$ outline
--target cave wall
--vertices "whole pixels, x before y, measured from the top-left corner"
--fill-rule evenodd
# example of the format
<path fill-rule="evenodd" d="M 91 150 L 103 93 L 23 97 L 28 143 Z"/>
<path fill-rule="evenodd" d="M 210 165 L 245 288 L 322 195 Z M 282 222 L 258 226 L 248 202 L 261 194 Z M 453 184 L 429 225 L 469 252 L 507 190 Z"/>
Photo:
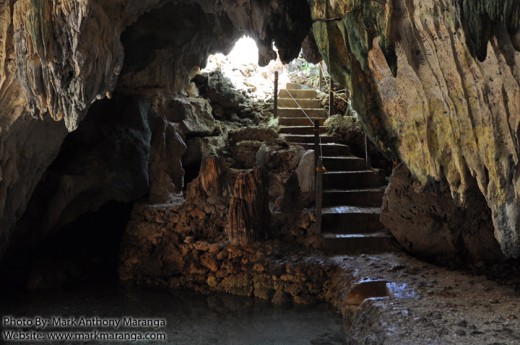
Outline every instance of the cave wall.
<path fill-rule="evenodd" d="M 150 104 L 158 103 L 158 99 L 182 93 L 192 68 L 203 63 L 209 53 L 229 50 L 236 39 L 245 33 L 251 35 L 259 45 L 261 62 L 266 63 L 273 57 L 272 42 L 276 42 L 282 60 L 286 62 L 297 56 L 301 43 L 309 31 L 311 23 L 309 7 L 305 0 L 293 0 L 284 2 L 248 0 L 242 1 L 227 0 L 217 2 L 206 0 L 189 1 L 143 0 L 83 0 L 46 1 L 36 0 L 8 0 L 0 2 L 0 243 L 0 256 L 6 251 L 17 222 L 24 214 L 34 192 L 48 168 L 57 156 L 67 133 L 76 130 L 92 104 L 98 100 L 112 97 L 113 92 L 145 98 Z M 163 135 L 163 150 L 156 139 L 158 150 L 151 153 L 151 161 L 180 159 L 181 151 L 171 155 L 167 150 L 169 143 Z M 151 174 L 150 187 L 165 178 L 160 171 Z M 165 125 L 163 130 L 175 136 L 171 126 Z M 82 205 L 85 210 L 95 208 L 96 200 L 90 205 Z M 33 226 L 31 231 L 39 231 L 37 226 Z"/>
<path fill-rule="evenodd" d="M 353 106 L 359 112 L 364 126 L 373 141 L 396 159 L 402 160 L 410 169 L 414 177 L 424 186 L 433 181 L 447 181 L 451 195 L 462 205 L 466 204 L 470 186 L 477 185 L 491 210 L 495 236 L 506 256 L 520 257 L 520 228 L 519 207 L 520 193 L 518 155 L 520 130 L 520 3 L 516 1 L 464 0 L 323 1 L 310 0 L 313 19 L 313 30 L 319 48 L 336 80 L 343 81 L 352 91 Z"/>
<path fill-rule="evenodd" d="M 0 4 L 0 255 L 5 251 L 16 223 L 23 215 L 37 185 L 57 155 L 67 133 L 76 129 L 93 102 L 118 92 L 154 100 L 182 93 L 193 66 L 202 64 L 210 52 L 228 50 L 236 38 L 245 33 L 252 35 L 259 45 L 261 63 L 266 64 L 274 55 L 271 43 L 275 41 L 283 62 L 296 56 L 311 24 L 317 45 L 335 79 L 346 84 L 352 91 L 353 102 L 371 139 L 387 152 L 406 163 L 414 177 L 422 184 L 444 180 L 448 183 L 451 196 L 462 205 L 467 204 L 469 186 L 477 185 L 491 211 L 495 235 L 505 255 L 520 257 L 519 187 L 517 182 L 520 117 L 520 35 L 519 31 L 520 3 L 515 1 L 465 0 L 414 0 L 358 1 L 293 0 L 281 2 L 270 0 L 180 1 L 156 0 L 137 1 L 65 0 L 60 2 L 32 0 L 5 0 Z M 160 160 L 167 150 L 160 151 L 153 160 Z"/>
<path fill-rule="evenodd" d="M 412 176 L 406 165 L 401 164 L 393 170 L 390 183 L 386 189 L 381 212 L 381 221 L 406 251 L 426 259 L 442 263 L 454 267 L 464 264 L 474 264 L 480 262 L 490 262 L 494 263 L 504 261 L 504 256 L 497 241 L 494 237 L 494 230 L 491 218 L 491 212 L 483 196 L 475 185 L 468 187 L 467 205 L 461 206 L 451 196 L 448 185 L 443 181 L 429 184 L 425 189 Z"/>

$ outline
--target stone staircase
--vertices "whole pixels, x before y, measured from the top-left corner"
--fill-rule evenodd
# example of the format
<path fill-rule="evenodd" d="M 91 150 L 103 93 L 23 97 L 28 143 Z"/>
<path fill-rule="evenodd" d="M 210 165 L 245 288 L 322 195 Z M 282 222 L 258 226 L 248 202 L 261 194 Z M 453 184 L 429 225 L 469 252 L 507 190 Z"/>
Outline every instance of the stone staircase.
<path fill-rule="evenodd" d="M 340 254 L 376 253 L 391 250 L 394 246 L 394 239 L 383 227 L 379 220 L 380 210 L 385 184 L 384 178 L 377 170 L 369 169 L 363 159 L 352 155 L 348 146 L 337 143 L 334 137 L 326 134 L 325 128 L 321 127 L 321 136 L 324 166 L 327 170 L 323 176 L 322 245 L 324 252 L 331 255 Z M 313 120 L 319 120 L 322 125 L 327 117 L 327 111 L 321 107 L 315 90 L 303 89 L 298 84 L 287 84 L 286 88 L 279 91 L 278 107 L 279 125 L 279 134 L 289 142 L 300 145 L 307 149 L 314 149 L 314 129 L 311 122 L 298 107 L 297 102 Z"/>

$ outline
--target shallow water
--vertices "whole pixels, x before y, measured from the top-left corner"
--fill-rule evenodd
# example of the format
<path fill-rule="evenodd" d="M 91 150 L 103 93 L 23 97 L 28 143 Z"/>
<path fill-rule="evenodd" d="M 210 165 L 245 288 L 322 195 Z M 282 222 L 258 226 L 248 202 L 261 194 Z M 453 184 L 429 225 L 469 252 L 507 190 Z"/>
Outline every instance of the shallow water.
<path fill-rule="evenodd" d="M 4 295 L 0 300 L 0 315 L 2 315 L 2 338 L 6 331 L 38 332 L 46 337 L 45 341 L 29 341 L 23 343 L 76 344 L 123 344 L 132 343 L 129 339 L 118 341 L 48 341 L 49 336 L 56 336 L 55 332 L 81 333 L 80 337 L 92 335 L 95 329 L 107 337 L 114 336 L 111 332 L 127 337 L 136 337 L 135 333 L 154 333 L 150 336 L 167 336 L 167 341 L 139 341 L 134 343 L 151 344 L 199 345 L 215 344 L 228 345 L 301 345 L 305 344 L 318 345 L 335 345 L 344 344 L 343 322 L 340 315 L 327 305 L 305 306 L 276 306 L 261 300 L 222 294 L 209 296 L 205 296 L 187 292 L 174 292 L 154 289 L 109 287 L 101 289 L 65 290 L 56 290 L 24 294 L 11 297 Z M 124 315 L 145 320 L 149 324 L 142 326 L 129 325 L 123 326 Z M 72 320 L 72 324 L 59 327 L 56 323 L 51 327 L 53 316 L 61 317 L 60 321 Z M 51 323 L 43 328 L 37 328 L 35 323 L 46 320 Z M 14 316 L 16 320 L 5 320 L 6 315 Z M 26 327 L 16 326 L 17 323 L 25 322 Z M 155 322 L 157 327 L 149 325 Z M 7 340 L 6 344 L 15 343 Z"/>

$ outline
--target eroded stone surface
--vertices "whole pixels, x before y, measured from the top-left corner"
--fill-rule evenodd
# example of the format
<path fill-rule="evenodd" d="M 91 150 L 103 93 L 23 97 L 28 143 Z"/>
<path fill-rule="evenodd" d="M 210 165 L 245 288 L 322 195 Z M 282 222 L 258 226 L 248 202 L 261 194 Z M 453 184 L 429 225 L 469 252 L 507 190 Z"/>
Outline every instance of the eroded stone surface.
<path fill-rule="evenodd" d="M 15 224 L 23 214 L 31 196 L 45 171 L 56 157 L 67 131 L 75 130 L 93 102 L 106 97 L 110 98 L 114 90 L 141 98 L 155 99 L 155 93 L 181 94 L 188 83 L 193 66 L 202 65 L 210 52 L 228 50 L 239 36 L 248 33 L 260 44 L 261 61 L 266 64 L 273 55 L 272 42 L 276 42 L 282 60 L 287 62 L 298 54 L 300 46 L 310 27 L 310 15 L 306 1 L 302 0 L 289 3 L 246 1 L 238 5 L 233 1 L 216 2 L 202 0 L 193 2 L 183 1 L 173 3 L 165 0 L 129 1 L 70 0 L 59 2 L 22 0 L 18 1 L 3 1 L 0 5 L 0 93 L 0 220 L 0 256 L 9 243 Z M 156 200 L 164 199 L 178 191 L 179 180 L 170 180 L 160 171 L 151 171 L 152 194 Z M 164 139 L 162 148 L 151 153 L 155 161 L 163 159 L 165 153 L 173 144 Z M 164 194 L 153 186 L 164 182 L 167 186 Z M 175 144 L 181 151 L 174 153 L 174 158 L 183 153 L 182 145 Z M 169 166 L 168 170 L 180 171 L 177 166 Z M 172 133 L 172 128 L 166 125 L 163 130 Z"/>
<path fill-rule="evenodd" d="M 431 179 L 438 181 L 446 179 L 453 197 L 464 203 L 468 191 L 475 181 L 491 209 L 496 238 L 507 256 L 520 257 L 520 233 L 518 209 L 518 139 L 520 92 L 520 53 L 517 46 L 519 4 L 515 2 L 471 1 L 454 2 L 448 1 L 399 0 L 395 1 L 311 1 L 314 22 L 313 27 L 318 46 L 336 80 L 345 82 L 352 91 L 353 104 L 369 134 L 380 147 L 406 163 L 415 177 L 424 185 Z"/>
<path fill-rule="evenodd" d="M 463 207 L 457 204 L 452 198 L 446 185 L 440 184 L 432 185 L 427 189 L 422 189 L 417 181 L 412 178 L 411 174 L 405 165 L 401 164 L 394 171 L 384 197 L 381 213 L 381 222 L 407 251 L 423 257 L 454 265 L 461 261 L 479 262 L 478 261 L 498 262 L 505 259 L 496 240 L 493 235 L 493 226 L 489 209 L 476 187 L 468 192 L 467 205 Z"/>
<path fill-rule="evenodd" d="M 230 207 L 226 229 L 227 234 L 232 244 L 241 245 L 246 246 L 256 241 L 266 239 L 270 232 L 270 220 L 269 197 L 268 193 L 269 187 L 269 176 L 267 170 L 262 167 L 256 167 L 250 171 L 246 171 L 239 173 L 235 182 L 233 196 L 230 202 Z"/>

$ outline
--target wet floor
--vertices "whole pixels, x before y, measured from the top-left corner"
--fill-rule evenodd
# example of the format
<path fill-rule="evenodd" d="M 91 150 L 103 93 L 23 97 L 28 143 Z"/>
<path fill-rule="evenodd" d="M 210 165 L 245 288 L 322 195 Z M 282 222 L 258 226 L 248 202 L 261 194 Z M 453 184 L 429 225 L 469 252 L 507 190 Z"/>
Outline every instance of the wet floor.
<path fill-rule="evenodd" d="M 7 345 L 16 342 L 5 340 L 6 335 L 12 337 L 46 337 L 42 340 L 21 343 L 74 344 L 164 344 L 187 345 L 293 345 L 335 345 L 344 344 L 345 335 L 341 316 L 329 305 L 303 306 L 276 306 L 261 300 L 225 295 L 204 296 L 188 292 L 175 292 L 150 289 L 110 287 L 106 288 L 60 291 L 56 290 L 19 295 L 15 297 L 3 295 L 0 301 L 0 314 L 2 318 L 2 338 Z M 69 340 L 49 341 L 49 337 L 69 336 Z M 139 336 L 154 339 L 168 338 L 164 341 L 154 340 L 139 340 Z"/>

